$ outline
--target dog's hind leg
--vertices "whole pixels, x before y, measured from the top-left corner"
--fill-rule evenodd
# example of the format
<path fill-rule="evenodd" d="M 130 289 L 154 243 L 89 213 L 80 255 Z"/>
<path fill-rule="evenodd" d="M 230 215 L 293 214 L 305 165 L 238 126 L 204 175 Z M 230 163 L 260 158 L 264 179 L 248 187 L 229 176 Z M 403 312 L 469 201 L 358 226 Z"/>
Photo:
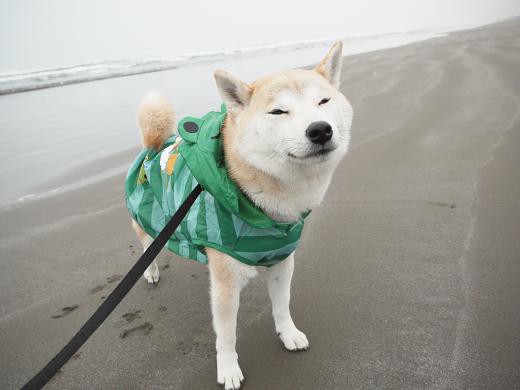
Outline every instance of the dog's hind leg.
<path fill-rule="evenodd" d="M 148 235 L 138 224 L 135 220 L 132 220 L 132 227 L 136 233 L 143 247 L 143 253 L 150 246 L 154 239 Z M 145 279 L 146 279 L 148 283 L 153 284 L 158 283 L 159 279 L 159 268 L 155 259 L 153 261 L 144 273 L 143 275 Z"/>
<path fill-rule="evenodd" d="M 224 385 L 224 389 L 239 389 L 244 377 L 238 363 L 238 356 L 236 352 L 236 330 L 240 291 L 257 273 L 255 268 L 241 263 L 226 255 L 211 248 L 207 248 L 209 263 L 211 283 L 211 302 L 213 317 L 213 324 L 216 335 L 217 367 L 217 383 Z"/>
<path fill-rule="evenodd" d="M 309 343 L 305 334 L 297 329 L 292 319 L 290 312 L 290 290 L 292 277 L 294 269 L 294 252 L 285 260 L 271 267 L 267 271 L 267 280 L 269 293 L 272 303 L 272 310 L 275 323 L 275 328 L 286 349 L 292 351 L 305 350 L 309 347 Z"/>

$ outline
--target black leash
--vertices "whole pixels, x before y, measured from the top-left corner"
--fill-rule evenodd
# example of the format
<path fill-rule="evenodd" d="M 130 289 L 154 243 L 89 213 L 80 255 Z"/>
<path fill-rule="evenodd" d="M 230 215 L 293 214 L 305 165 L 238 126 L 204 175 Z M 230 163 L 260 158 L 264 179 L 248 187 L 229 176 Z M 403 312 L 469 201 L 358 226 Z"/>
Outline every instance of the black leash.
<path fill-rule="evenodd" d="M 139 279 L 147 268 L 156 257 L 180 224 L 194 202 L 202 191 L 202 187 L 198 184 L 189 195 L 164 228 L 131 269 L 84 325 L 65 346 L 44 368 L 22 387 L 22 390 L 37 389 L 41 389 L 77 351 L 99 327 L 122 300 Z"/>

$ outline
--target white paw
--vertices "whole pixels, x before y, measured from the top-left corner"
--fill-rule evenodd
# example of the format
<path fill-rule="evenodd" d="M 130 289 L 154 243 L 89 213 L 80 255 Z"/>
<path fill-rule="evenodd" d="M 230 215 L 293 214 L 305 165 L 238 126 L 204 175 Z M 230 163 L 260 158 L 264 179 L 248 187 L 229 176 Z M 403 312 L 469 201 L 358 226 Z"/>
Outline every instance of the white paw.
<path fill-rule="evenodd" d="M 244 379 L 242 372 L 238 364 L 238 361 L 236 356 L 227 355 L 229 356 L 222 356 L 219 354 L 217 354 L 217 382 L 222 385 L 224 385 L 224 390 L 235 390 L 240 388 L 241 383 Z"/>
<path fill-rule="evenodd" d="M 290 351 L 294 351 L 307 350 L 309 347 L 309 343 L 305 334 L 298 330 L 294 325 L 278 331 L 277 330 L 278 335 L 282 341 L 286 349 Z"/>
<path fill-rule="evenodd" d="M 155 261 L 146 269 L 146 270 L 143 275 L 145 279 L 146 279 L 148 283 L 153 284 L 158 283 L 159 279 L 159 269 Z"/>

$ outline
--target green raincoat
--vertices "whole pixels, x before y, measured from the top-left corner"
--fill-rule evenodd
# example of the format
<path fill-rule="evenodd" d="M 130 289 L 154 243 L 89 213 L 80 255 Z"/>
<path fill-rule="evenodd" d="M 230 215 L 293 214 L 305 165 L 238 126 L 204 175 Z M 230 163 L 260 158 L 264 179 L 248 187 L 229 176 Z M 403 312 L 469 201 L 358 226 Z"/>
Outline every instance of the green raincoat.
<path fill-rule="evenodd" d="M 280 223 L 272 220 L 249 200 L 229 177 L 225 168 L 220 130 L 226 116 L 226 109 L 223 104 L 220 112 L 211 112 L 200 118 L 186 117 L 178 125 L 179 136 L 173 135 L 167 139 L 159 151 L 144 149 L 130 167 L 126 178 L 125 189 L 126 201 L 129 212 L 145 232 L 155 238 L 196 185 L 200 183 L 204 190 L 197 199 L 167 244 L 168 249 L 184 257 L 207 263 L 204 247 L 211 247 L 229 255 L 243 263 L 256 266 L 271 266 L 287 258 L 296 248 L 300 239 L 306 214 L 296 223 Z"/>

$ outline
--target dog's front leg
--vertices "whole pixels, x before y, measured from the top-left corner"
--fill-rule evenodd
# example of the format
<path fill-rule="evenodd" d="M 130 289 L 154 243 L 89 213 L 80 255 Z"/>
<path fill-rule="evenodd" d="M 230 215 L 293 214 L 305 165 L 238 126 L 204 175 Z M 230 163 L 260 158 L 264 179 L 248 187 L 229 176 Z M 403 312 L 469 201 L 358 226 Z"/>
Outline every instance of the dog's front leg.
<path fill-rule="evenodd" d="M 256 275 L 256 269 L 240 263 L 232 258 L 213 249 L 207 248 L 209 262 L 211 285 L 211 302 L 213 317 L 213 324 L 216 335 L 217 367 L 217 381 L 227 389 L 238 389 L 244 378 L 238 363 L 238 356 L 236 352 L 236 329 L 239 304 L 240 292 L 250 279 Z"/>
<path fill-rule="evenodd" d="M 286 348 L 291 351 L 305 350 L 309 347 L 309 343 L 305 334 L 297 329 L 292 319 L 290 312 L 290 294 L 291 282 L 294 269 L 294 252 L 285 260 L 269 268 L 267 274 L 268 289 L 272 304 L 272 308 L 276 331 Z"/>

